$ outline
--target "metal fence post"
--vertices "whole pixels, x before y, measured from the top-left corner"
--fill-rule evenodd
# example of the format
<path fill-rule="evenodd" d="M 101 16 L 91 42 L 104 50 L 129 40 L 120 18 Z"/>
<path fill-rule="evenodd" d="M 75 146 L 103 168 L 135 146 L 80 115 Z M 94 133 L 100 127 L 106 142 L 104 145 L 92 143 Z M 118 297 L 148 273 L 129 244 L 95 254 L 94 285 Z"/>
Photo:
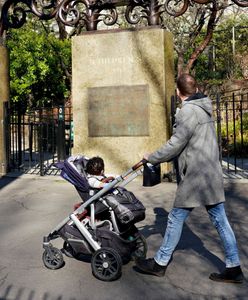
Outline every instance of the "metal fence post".
<path fill-rule="evenodd" d="M 235 95 L 233 92 L 232 97 L 232 102 L 233 118 L 233 130 L 234 152 L 234 159 L 235 175 L 237 172 L 237 146 L 236 142 L 237 144 L 236 137 L 236 122 L 235 117 L 236 119 L 235 110 Z"/>
<path fill-rule="evenodd" d="M 21 106 L 22 105 L 18 104 L 17 121 L 17 141 L 18 157 L 18 168 L 19 170 L 22 164 L 22 138 L 21 121 L 22 112 L 21 110 Z"/>
<path fill-rule="evenodd" d="M 43 121 L 42 114 L 42 110 L 40 107 L 39 112 L 39 117 L 38 134 L 38 138 L 39 156 L 39 160 L 40 172 L 40 176 L 44 176 L 44 157 L 43 136 Z"/>
<path fill-rule="evenodd" d="M 11 154 L 11 148 L 10 143 L 11 143 L 10 124 L 10 115 L 9 102 L 4 102 L 4 108 L 3 106 L 4 112 L 4 130 L 5 130 L 4 134 L 5 152 L 6 168 L 6 172 L 9 172 L 10 168 L 11 170 L 10 164 L 11 164 L 10 160 Z"/>
<path fill-rule="evenodd" d="M 33 122 L 29 122 L 29 128 L 28 126 L 29 132 L 29 157 L 30 165 L 33 159 L 32 155 L 33 157 Z"/>
<path fill-rule="evenodd" d="M 58 115 L 58 124 L 57 141 L 57 145 L 58 161 L 63 160 L 66 158 L 65 139 L 65 110 L 64 106 L 59 106 Z"/>
<path fill-rule="evenodd" d="M 220 104 L 220 97 L 219 93 L 217 93 L 216 100 L 216 106 L 217 122 L 217 136 L 218 140 L 219 154 L 219 159 L 222 165 L 222 144 L 221 127 L 221 121 Z"/>
<path fill-rule="evenodd" d="M 243 170 L 244 164 L 243 158 L 244 150 L 244 145 L 243 128 L 243 94 L 241 94 L 240 103 L 240 126 L 241 142 L 241 159 L 242 157 L 241 164 L 242 164 L 241 167 Z"/>

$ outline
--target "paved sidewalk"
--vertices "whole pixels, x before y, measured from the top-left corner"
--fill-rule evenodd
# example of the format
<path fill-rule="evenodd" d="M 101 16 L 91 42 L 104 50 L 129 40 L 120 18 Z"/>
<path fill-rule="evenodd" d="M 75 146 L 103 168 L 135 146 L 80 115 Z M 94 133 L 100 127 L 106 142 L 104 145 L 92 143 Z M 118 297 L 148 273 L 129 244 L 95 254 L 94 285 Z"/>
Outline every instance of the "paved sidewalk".
<path fill-rule="evenodd" d="M 24 175 L 17 178 L 3 177 L 0 181 L 0 234 L 1 238 L 0 249 L 0 300 L 108 300 L 112 299 L 127 300 L 159 300 L 163 299 L 170 300 L 178 299 L 187 300 L 248 299 L 248 282 L 238 285 L 212 282 L 208 278 L 209 274 L 224 268 L 223 254 L 218 237 L 203 208 L 198 208 L 193 211 L 185 225 L 182 237 L 174 254 L 173 260 L 167 269 L 165 277 L 161 278 L 141 274 L 135 271 L 133 261 L 123 266 L 122 278 L 113 282 L 102 282 L 92 276 L 90 263 L 65 257 L 65 266 L 59 270 L 53 271 L 45 268 L 42 262 L 42 238 L 70 213 L 74 203 L 80 200 L 78 195 L 73 186 L 57 176 L 47 176 L 43 177 L 28 175 Z M 144 188 L 139 180 L 131 182 L 127 187 L 147 206 L 146 219 L 137 225 L 146 238 L 149 246 L 148 256 L 152 256 L 161 243 L 168 213 L 172 205 L 176 187 L 174 183 L 164 182 L 152 188 Z M 227 213 L 236 235 L 240 251 L 240 256 L 244 273 L 248 278 L 248 213 L 248 180 L 230 180 L 225 183 Z M 62 239 L 54 241 L 55 246 L 62 247 Z"/>

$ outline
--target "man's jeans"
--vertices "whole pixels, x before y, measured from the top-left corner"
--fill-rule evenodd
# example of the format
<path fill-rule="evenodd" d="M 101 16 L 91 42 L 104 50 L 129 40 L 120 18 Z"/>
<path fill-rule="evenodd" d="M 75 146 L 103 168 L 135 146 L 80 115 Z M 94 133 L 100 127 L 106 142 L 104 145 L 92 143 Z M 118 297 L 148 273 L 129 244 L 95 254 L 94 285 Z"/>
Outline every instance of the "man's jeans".
<path fill-rule="evenodd" d="M 237 246 L 235 237 L 231 227 L 226 216 L 224 205 L 225 204 L 221 203 L 216 205 L 210 206 L 206 206 L 207 211 L 211 220 L 218 232 L 223 244 L 225 255 L 226 267 L 232 267 L 239 266 L 240 264 Z M 168 216 L 167 228 L 165 234 L 162 245 L 156 254 L 154 258 L 157 263 L 163 266 L 167 265 L 171 257 L 173 252 L 177 245 L 180 239 L 184 222 L 190 213 L 194 208 L 173 208 L 170 212 Z"/>

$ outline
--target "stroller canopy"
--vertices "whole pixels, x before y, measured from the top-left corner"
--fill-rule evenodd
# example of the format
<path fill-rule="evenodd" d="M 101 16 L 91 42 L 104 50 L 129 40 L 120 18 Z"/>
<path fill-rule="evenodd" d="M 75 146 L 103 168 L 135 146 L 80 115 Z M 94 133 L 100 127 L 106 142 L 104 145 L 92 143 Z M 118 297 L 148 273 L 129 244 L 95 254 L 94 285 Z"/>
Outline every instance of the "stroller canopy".
<path fill-rule="evenodd" d="M 79 155 L 75 156 L 70 156 L 69 158 L 62 162 L 55 163 L 56 167 L 61 170 L 61 177 L 73 184 L 76 188 L 78 190 L 82 192 L 88 192 L 89 190 L 89 186 L 84 169 L 85 169 L 88 159 L 87 157 Z"/>

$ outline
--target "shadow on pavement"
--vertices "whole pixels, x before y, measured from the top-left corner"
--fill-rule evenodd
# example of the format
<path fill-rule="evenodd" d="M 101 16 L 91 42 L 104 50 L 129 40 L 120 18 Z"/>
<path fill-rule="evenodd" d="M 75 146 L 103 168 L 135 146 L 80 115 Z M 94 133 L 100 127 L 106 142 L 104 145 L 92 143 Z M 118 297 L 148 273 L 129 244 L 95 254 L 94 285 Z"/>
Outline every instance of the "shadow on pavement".
<path fill-rule="evenodd" d="M 221 260 L 215 255 L 207 249 L 202 241 L 191 229 L 186 223 L 184 223 L 183 230 L 180 240 L 176 248 L 174 254 L 178 250 L 183 250 L 190 249 L 197 253 L 201 256 L 205 258 L 212 264 L 220 271 L 225 267 L 225 263 Z M 154 224 L 150 225 L 145 225 L 141 231 L 143 235 L 147 238 L 152 235 L 157 234 L 161 234 L 162 237 L 164 237 L 164 233 L 166 228 L 168 216 L 168 212 L 163 208 L 159 207 L 155 207 L 154 210 L 155 216 L 155 220 Z M 190 217 L 192 213 L 188 216 Z M 209 221 L 209 222 L 211 226 L 211 222 Z"/>
<path fill-rule="evenodd" d="M 2 297 L 0 297 L 0 300 L 37 300 L 37 296 L 35 291 L 33 290 L 28 291 L 24 288 L 19 288 L 17 291 L 15 287 L 12 285 L 8 285 L 6 288 Z M 73 297 L 69 298 L 71 299 L 65 298 L 61 295 L 60 295 L 55 298 L 48 293 L 44 293 L 44 294 L 40 300 L 77 300 L 77 299 Z M 11 295 L 13 291 L 16 296 Z"/>
<path fill-rule="evenodd" d="M 4 177 L 0 177 L 0 190 L 17 179 L 19 177 L 14 177 L 2 176 Z"/>

